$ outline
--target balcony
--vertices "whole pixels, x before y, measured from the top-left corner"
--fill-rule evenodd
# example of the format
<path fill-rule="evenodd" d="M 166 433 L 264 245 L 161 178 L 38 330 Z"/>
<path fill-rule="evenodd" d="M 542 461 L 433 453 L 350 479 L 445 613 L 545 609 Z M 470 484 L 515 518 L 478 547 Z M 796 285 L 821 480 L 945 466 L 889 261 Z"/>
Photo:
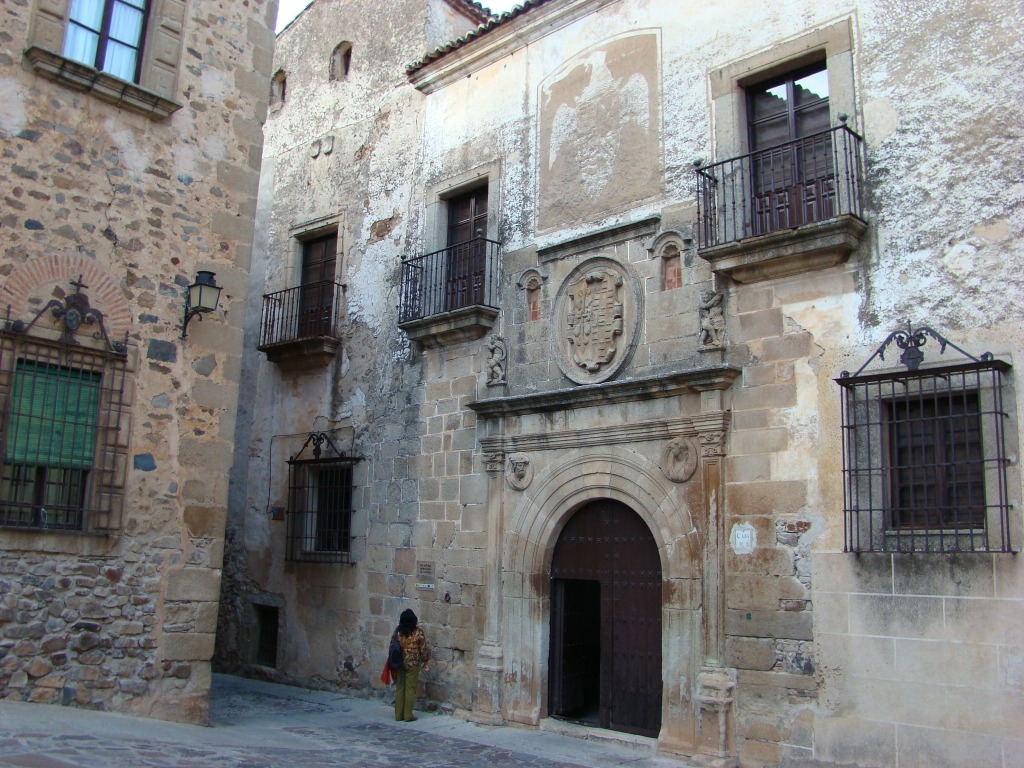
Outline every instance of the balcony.
<path fill-rule="evenodd" d="M 320 281 L 264 295 L 258 349 L 266 354 L 270 362 L 297 369 L 319 367 L 327 364 L 335 355 L 340 342 L 340 325 L 344 296 L 344 285 L 331 281 Z"/>
<path fill-rule="evenodd" d="M 498 314 L 501 244 L 483 237 L 477 237 L 462 243 L 421 256 L 402 258 L 401 293 L 399 308 L 399 326 L 413 340 L 427 347 L 439 346 L 455 342 L 481 338 L 491 329 Z"/>
<path fill-rule="evenodd" d="M 771 148 L 696 168 L 698 217 L 697 226 L 697 246 L 699 255 L 711 263 L 713 270 L 741 283 L 754 282 L 828 267 L 844 262 L 858 245 L 867 225 L 862 218 L 861 197 L 864 164 L 862 138 L 844 125 Z"/>

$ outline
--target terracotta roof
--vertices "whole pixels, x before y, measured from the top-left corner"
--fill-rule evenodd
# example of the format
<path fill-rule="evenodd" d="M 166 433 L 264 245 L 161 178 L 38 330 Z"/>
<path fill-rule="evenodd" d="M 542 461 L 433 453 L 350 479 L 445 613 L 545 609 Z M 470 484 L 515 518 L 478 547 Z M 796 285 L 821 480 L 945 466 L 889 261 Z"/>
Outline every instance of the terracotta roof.
<path fill-rule="evenodd" d="M 482 23 L 486 23 L 494 16 L 489 9 L 474 0 L 446 0 L 450 5 L 459 10 L 461 10 L 469 16 L 475 18 Z"/>
<path fill-rule="evenodd" d="M 496 15 L 490 13 L 489 9 L 483 8 L 489 15 L 486 21 L 473 30 L 458 38 L 428 53 L 422 58 L 406 67 L 406 72 L 410 75 L 429 64 L 462 47 L 470 42 L 524 14 L 532 9 L 553 0 L 525 0 L 521 4 L 514 6 L 512 10 Z M 449 2 L 460 2 L 478 6 L 481 4 L 468 0 L 449 0 Z"/>

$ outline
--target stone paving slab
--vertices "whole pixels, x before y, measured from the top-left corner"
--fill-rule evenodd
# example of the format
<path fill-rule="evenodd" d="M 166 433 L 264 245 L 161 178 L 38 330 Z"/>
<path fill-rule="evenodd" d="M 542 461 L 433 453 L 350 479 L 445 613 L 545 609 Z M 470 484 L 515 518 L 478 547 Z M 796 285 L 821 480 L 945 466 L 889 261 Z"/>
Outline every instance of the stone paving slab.
<path fill-rule="evenodd" d="M 0 765 L 33 768 L 321 768 L 329 766 L 385 768 L 686 768 L 684 763 L 654 755 L 650 746 L 624 746 L 599 740 L 583 740 L 533 729 L 477 725 L 449 715 L 419 713 L 415 723 L 396 723 L 387 702 L 216 675 L 211 700 L 211 727 L 192 726 L 56 706 L 0 701 Z"/>

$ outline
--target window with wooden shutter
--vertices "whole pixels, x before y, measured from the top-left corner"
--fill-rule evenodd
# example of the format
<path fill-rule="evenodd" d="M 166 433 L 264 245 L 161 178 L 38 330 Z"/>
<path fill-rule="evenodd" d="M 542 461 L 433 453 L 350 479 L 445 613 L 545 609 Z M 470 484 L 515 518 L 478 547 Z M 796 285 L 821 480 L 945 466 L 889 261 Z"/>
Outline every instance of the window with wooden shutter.
<path fill-rule="evenodd" d="M 126 464 L 126 439 L 122 431 L 128 404 L 125 388 L 126 357 L 5 332 L 0 333 L 0 527 L 85 531 L 108 530 L 117 526 L 123 501 Z"/>
<path fill-rule="evenodd" d="M 1011 397 L 1006 396 L 1004 380 L 1012 366 L 987 354 L 974 358 L 928 328 L 909 329 L 893 333 L 855 374 L 844 373 L 836 382 L 843 388 L 842 416 L 846 551 L 858 552 L 1013 552 L 1015 532 L 1009 513 L 1011 506 L 1007 445 L 1012 440 Z M 951 348 L 964 355 L 963 361 L 950 365 L 923 368 L 921 347 L 934 338 L 942 353 Z M 868 371 L 871 362 L 882 361 L 890 344 L 905 350 L 900 359 L 908 369 Z"/>

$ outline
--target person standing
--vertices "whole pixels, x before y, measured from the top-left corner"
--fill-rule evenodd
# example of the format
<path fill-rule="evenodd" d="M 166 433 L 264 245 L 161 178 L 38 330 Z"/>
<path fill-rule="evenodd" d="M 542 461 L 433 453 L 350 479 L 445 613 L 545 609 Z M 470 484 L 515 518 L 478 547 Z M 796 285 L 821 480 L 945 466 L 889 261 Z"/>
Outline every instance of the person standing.
<path fill-rule="evenodd" d="M 413 708 L 416 698 L 420 670 L 427 670 L 431 652 L 422 629 L 418 625 L 417 615 L 410 608 L 401 613 L 398 626 L 395 631 L 403 652 L 403 667 L 399 669 L 396 683 L 395 716 L 396 721 L 414 721 Z"/>

